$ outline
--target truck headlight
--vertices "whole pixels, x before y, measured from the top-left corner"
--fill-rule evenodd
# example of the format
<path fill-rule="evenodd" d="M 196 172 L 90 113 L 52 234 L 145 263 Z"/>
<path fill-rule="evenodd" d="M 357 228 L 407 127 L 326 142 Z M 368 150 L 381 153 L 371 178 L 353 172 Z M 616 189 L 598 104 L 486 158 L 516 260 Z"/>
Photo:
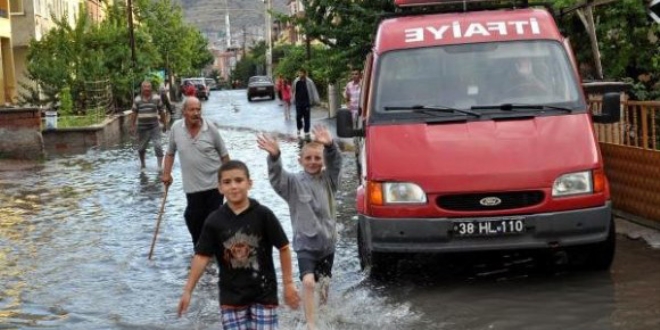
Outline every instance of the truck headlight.
<path fill-rule="evenodd" d="M 398 182 L 387 182 L 383 184 L 383 195 L 385 204 L 396 204 L 403 203 L 414 204 L 427 203 L 426 195 L 422 188 L 416 184 L 412 183 Z"/>
<path fill-rule="evenodd" d="M 555 180 L 553 184 L 552 193 L 552 197 L 561 197 L 580 194 L 588 194 L 593 193 L 593 184 L 591 171 L 583 171 L 581 172 L 570 173 L 562 175 Z"/>

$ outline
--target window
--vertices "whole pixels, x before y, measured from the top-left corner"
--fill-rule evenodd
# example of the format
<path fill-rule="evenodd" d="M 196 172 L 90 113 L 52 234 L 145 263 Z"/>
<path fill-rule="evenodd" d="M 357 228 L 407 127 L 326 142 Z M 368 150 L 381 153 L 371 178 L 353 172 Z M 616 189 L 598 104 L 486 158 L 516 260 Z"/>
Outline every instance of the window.
<path fill-rule="evenodd" d="M 10 12 L 13 14 L 23 14 L 24 12 L 23 0 L 10 0 Z"/>

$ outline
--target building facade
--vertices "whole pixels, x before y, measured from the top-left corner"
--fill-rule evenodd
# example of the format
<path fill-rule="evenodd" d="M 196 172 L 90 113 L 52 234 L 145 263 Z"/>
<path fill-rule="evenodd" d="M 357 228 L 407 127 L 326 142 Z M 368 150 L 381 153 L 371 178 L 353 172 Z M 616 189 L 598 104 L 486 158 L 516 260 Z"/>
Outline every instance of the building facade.
<path fill-rule="evenodd" d="M 32 39 L 39 40 L 51 29 L 55 26 L 51 13 L 59 20 L 66 15 L 69 25 L 73 26 L 83 7 L 80 0 L 9 0 L 12 4 L 11 9 L 11 16 L 13 48 L 13 56 L 15 63 L 15 73 L 16 77 L 18 94 L 26 92 L 22 84 L 31 85 L 35 84 L 26 77 L 27 62 L 27 52 L 29 44 Z"/>
<path fill-rule="evenodd" d="M 16 1 L 4 0 L 0 0 L 0 106 L 15 103 L 17 86 L 14 65 L 14 57 L 12 51 L 12 23 L 10 18 L 11 6 Z"/>
<path fill-rule="evenodd" d="M 301 32 L 299 27 L 292 25 L 290 23 L 286 26 L 281 28 L 281 37 L 288 41 L 288 43 L 297 45 L 301 45 L 305 43 L 305 35 Z M 305 15 L 304 6 L 300 0 L 290 0 L 287 5 L 288 9 L 288 15 L 291 17 L 300 17 Z"/>

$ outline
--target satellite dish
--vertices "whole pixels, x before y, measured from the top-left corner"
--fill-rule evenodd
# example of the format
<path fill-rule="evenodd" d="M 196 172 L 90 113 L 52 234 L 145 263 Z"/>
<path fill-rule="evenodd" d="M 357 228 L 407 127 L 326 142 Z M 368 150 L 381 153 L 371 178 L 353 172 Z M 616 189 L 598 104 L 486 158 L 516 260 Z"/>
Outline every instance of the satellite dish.
<path fill-rule="evenodd" d="M 650 16 L 654 19 L 656 23 L 660 24 L 660 0 L 652 0 L 649 7 L 650 12 Z"/>

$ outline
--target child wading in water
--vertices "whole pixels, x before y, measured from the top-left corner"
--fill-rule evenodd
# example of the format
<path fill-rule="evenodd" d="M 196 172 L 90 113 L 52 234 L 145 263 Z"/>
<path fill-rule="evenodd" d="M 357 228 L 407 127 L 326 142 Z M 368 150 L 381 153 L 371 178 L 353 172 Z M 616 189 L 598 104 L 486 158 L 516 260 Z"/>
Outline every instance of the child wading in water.
<path fill-rule="evenodd" d="M 315 290 L 317 282 L 325 284 L 321 286 L 321 302 L 324 303 L 327 299 L 332 268 L 337 237 L 336 226 L 335 194 L 338 186 L 342 159 L 338 146 L 326 126 L 316 125 L 313 130 L 315 141 L 303 145 L 298 161 L 304 170 L 297 173 L 289 173 L 283 169 L 279 146 L 276 140 L 265 135 L 258 136 L 258 146 L 269 153 L 267 162 L 270 182 L 277 193 L 286 200 L 289 206 L 293 231 L 293 247 L 297 254 L 300 277 L 303 284 L 303 304 L 308 330 L 316 329 Z"/>
<path fill-rule="evenodd" d="M 291 107 L 291 85 L 288 80 L 289 79 L 283 78 L 280 91 L 281 91 L 282 99 L 284 106 L 285 120 L 290 120 L 291 119 L 291 115 L 290 111 Z"/>
<path fill-rule="evenodd" d="M 273 246 L 279 249 L 285 303 L 292 308 L 297 309 L 299 302 L 299 297 L 292 278 L 292 263 L 288 240 L 278 220 L 271 210 L 248 197 L 248 192 L 252 185 L 247 166 L 240 161 L 232 160 L 219 167 L 219 187 L 227 202 L 208 216 L 196 247 L 189 276 L 178 306 L 178 317 L 187 310 L 194 289 L 211 257 L 215 256 L 220 269 L 219 289 L 220 293 L 220 306 L 223 330 L 274 330 L 278 328 L 278 321 L 276 309 L 278 304 L 277 282 L 272 253 Z"/>

